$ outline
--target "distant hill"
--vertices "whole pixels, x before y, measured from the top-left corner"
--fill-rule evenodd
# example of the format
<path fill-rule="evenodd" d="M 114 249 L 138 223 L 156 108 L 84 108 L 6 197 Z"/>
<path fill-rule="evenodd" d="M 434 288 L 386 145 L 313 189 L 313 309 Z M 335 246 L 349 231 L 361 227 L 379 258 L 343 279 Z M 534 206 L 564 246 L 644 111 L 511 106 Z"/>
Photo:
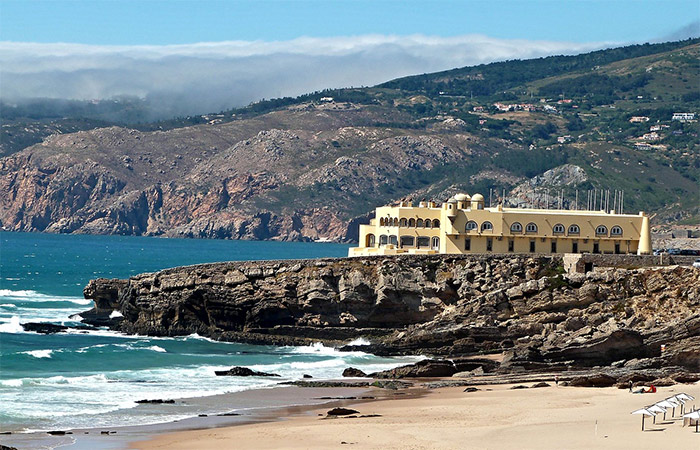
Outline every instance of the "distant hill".
<path fill-rule="evenodd" d="M 507 205 L 558 206 L 556 193 L 562 192 L 564 207 L 572 204 L 578 192 L 580 206 L 590 189 L 625 190 L 626 212 L 643 210 L 657 214 L 653 222 L 700 223 L 698 122 L 672 120 L 673 113 L 700 111 L 700 40 L 625 47 L 578 55 L 503 62 L 399 79 L 371 88 L 332 90 L 291 98 L 262 101 L 244 108 L 154 123 L 145 122 L 119 126 L 99 118 L 55 117 L 49 112 L 15 111 L 10 121 L 4 121 L 2 151 L 9 156 L 0 159 L 0 187 L 8 194 L 0 198 L 0 221 L 6 230 L 157 235 L 220 238 L 355 240 L 358 222 L 364 221 L 375 206 L 405 198 L 442 200 L 459 191 L 480 192 L 495 202 L 505 191 Z"/>

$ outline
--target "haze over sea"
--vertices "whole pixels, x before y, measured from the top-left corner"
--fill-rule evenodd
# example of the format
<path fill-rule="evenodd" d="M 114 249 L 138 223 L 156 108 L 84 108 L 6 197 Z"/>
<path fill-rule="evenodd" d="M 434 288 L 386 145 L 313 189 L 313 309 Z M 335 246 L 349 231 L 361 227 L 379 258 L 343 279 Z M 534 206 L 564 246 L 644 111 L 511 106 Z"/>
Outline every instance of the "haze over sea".
<path fill-rule="evenodd" d="M 46 335 L 24 332 L 20 324 L 33 321 L 77 326 L 80 317 L 73 316 L 92 307 L 91 301 L 83 299 L 82 290 L 92 277 L 125 278 L 135 274 L 183 265 L 232 260 L 290 259 L 346 256 L 348 244 L 249 241 L 195 240 L 140 237 L 38 234 L 0 232 L 0 431 L 25 431 L 158 423 L 205 414 L 231 412 L 235 404 L 220 410 L 196 402 L 158 407 L 135 404 L 140 399 L 171 399 L 200 397 L 275 385 L 281 381 L 301 378 L 304 373 L 317 378 L 339 377 L 344 368 L 351 365 L 367 371 L 380 370 L 404 363 L 406 359 L 381 358 L 360 352 L 341 352 L 319 345 L 304 347 L 275 347 L 216 342 L 196 335 L 174 338 L 157 338 L 124 335 L 106 330 L 82 332 L 74 329 L 64 333 Z M 281 378 L 260 378 L 216 377 L 213 371 L 237 365 L 280 374 Z"/>

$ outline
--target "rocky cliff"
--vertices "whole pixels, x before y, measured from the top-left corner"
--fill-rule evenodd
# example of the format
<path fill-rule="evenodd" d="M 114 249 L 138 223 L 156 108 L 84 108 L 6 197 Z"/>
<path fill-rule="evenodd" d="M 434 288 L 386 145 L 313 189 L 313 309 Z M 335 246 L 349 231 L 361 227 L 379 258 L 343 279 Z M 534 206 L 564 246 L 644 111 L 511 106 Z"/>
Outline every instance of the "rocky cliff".
<path fill-rule="evenodd" d="M 85 289 L 85 297 L 95 300 L 96 309 L 83 317 L 98 323 L 116 309 L 125 316 L 111 326 L 124 332 L 154 335 L 180 335 L 194 333 L 218 339 L 257 343 L 300 344 L 320 340 L 337 346 L 354 338 L 365 337 L 373 343 L 361 349 L 380 354 L 417 353 L 448 356 L 506 352 L 505 366 L 528 368 L 562 365 L 588 366 L 611 363 L 656 366 L 667 363 L 700 370 L 700 270 L 677 266 L 662 268 L 599 268 L 586 274 L 564 274 L 559 257 L 533 257 L 526 255 L 451 256 L 436 255 L 289 261 L 219 263 L 169 269 L 160 272 L 139 275 L 126 280 L 93 280 Z M 667 347 L 661 355 L 661 344 Z"/>

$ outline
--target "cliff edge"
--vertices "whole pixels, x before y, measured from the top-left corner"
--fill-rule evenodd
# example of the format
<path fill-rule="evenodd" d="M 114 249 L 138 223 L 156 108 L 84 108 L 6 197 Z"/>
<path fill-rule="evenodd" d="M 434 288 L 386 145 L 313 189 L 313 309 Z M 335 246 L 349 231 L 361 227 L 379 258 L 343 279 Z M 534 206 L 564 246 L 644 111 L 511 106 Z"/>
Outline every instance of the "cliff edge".
<path fill-rule="evenodd" d="M 504 365 L 516 368 L 626 364 L 641 367 L 680 366 L 700 371 L 700 270 L 678 266 L 654 268 L 598 268 L 585 274 L 565 274 L 560 256 L 502 255 L 431 255 L 363 258 L 219 263 L 182 267 L 134 276 L 127 280 L 93 279 L 84 290 L 85 297 L 95 300 L 95 308 L 84 316 L 87 322 L 106 323 L 123 332 L 163 336 L 197 334 L 221 340 L 280 345 L 296 345 L 318 340 L 336 346 L 362 336 L 372 343 L 360 349 L 379 354 L 424 354 L 450 356 L 505 352 Z M 116 310 L 124 317 L 108 319 Z"/>

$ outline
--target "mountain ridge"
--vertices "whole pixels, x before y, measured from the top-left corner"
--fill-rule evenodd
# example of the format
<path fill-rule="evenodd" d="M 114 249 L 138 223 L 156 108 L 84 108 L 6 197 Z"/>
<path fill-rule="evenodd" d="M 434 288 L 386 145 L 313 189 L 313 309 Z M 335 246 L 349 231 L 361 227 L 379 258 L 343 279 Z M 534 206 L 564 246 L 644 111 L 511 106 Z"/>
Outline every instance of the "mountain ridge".
<path fill-rule="evenodd" d="M 541 202 L 533 188 L 532 195 L 523 192 L 522 181 L 561 166 L 572 165 L 583 169 L 585 178 L 570 184 L 534 184 L 539 189 L 562 189 L 570 202 L 576 189 L 627 189 L 628 208 L 658 213 L 661 221 L 698 220 L 697 170 L 700 166 L 697 144 L 697 123 L 680 123 L 669 119 L 678 108 L 696 111 L 700 100 L 693 95 L 699 45 L 691 41 L 640 48 L 644 55 L 594 68 L 595 78 L 576 71 L 533 80 L 497 94 L 473 98 L 433 90 L 421 92 L 383 87 L 341 90 L 327 92 L 251 105 L 245 112 L 211 114 L 207 122 L 158 130 L 155 124 L 137 128 L 109 127 L 48 136 L 41 142 L 0 160 L 0 186 L 9 194 L 0 200 L 0 224 L 8 230 L 245 239 L 307 240 L 323 238 L 353 242 L 358 222 L 366 221 L 375 206 L 405 198 L 441 200 L 461 190 L 471 192 L 507 191 L 505 202 L 516 206 Z M 543 88 L 580 85 L 584 76 L 586 89 L 564 98 L 529 100 Z M 640 135 L 656 124 L 665 125 L 660 140 L 643 147 Z M 630 123 L 630 117 L 645 114 L 650 122 Z M 585 61 L 597 59 L 578 55 Z"/>

